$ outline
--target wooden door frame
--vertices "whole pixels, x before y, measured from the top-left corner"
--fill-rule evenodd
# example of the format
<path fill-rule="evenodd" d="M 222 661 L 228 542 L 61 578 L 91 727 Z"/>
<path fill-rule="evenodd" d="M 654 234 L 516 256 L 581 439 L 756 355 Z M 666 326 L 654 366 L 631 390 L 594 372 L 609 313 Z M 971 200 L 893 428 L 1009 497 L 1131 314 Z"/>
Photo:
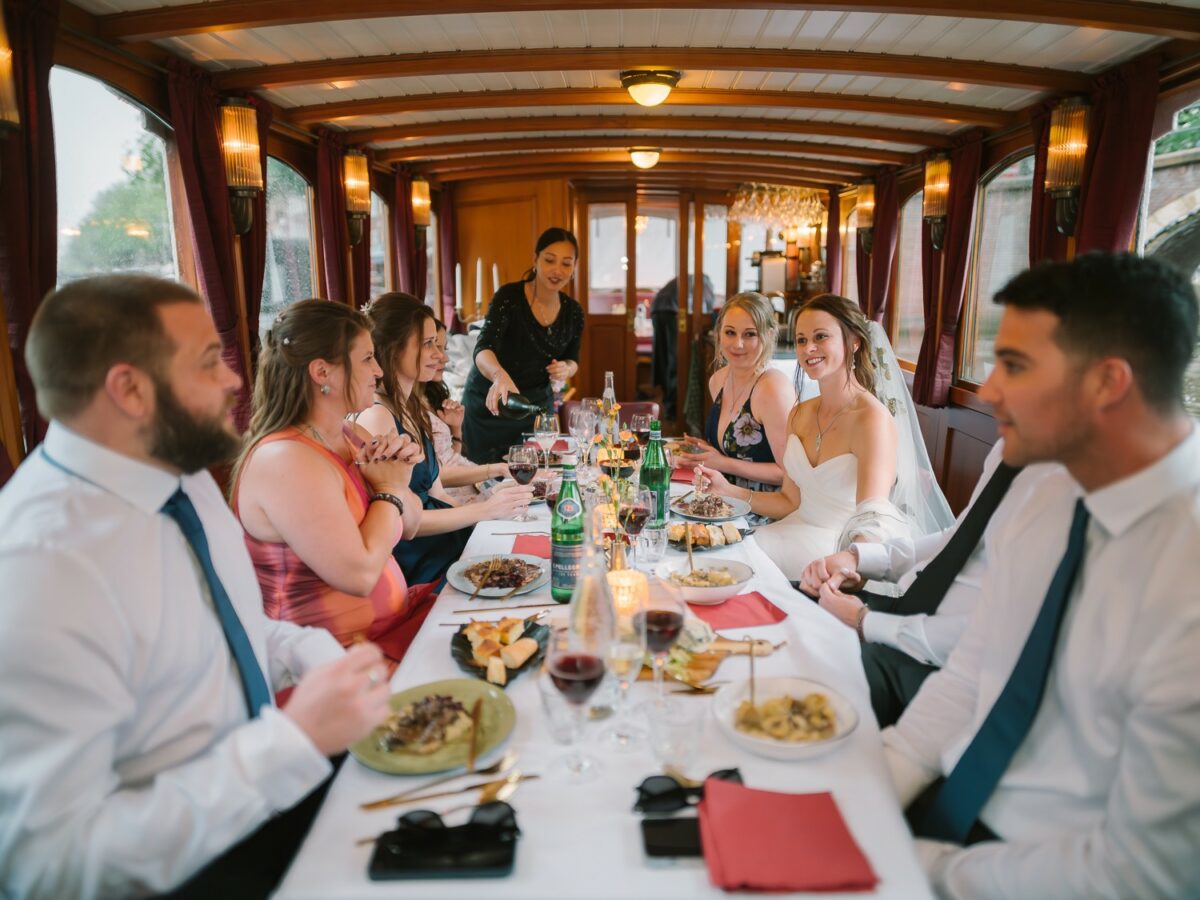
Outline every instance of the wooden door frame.
<path fill-rule="evenodd" d="M 576 386 L 580 397 L 600 395 L 604 384 L 592 384 L 589 379 L 591 355 L 595 350 L 588 325 L 594 317 L 590 312 L 590 229 L 589 206 L 600 204 L 623 204 L 625 211 L 626 233 L 626 255 L 629 262 L 626 271 L 623 337 L 620 362 L 611 367 L 615 373 L 619 371 L 618 399 L 631 400 L 636 389 L 636 341 L 633 333 L 636 293 L 636 233 L 634 227 L 637 205 L 636 190 L 632 187 L 620 189 L 603 189 L 581 188 L 574 193 L 575 206 L 573 217 L 577 227 L 576 234 L 580 244 L 580 256 L 577 281 L 579 294 L 585 317 L 585 331 L 581 349 L 580 368 Z"/>

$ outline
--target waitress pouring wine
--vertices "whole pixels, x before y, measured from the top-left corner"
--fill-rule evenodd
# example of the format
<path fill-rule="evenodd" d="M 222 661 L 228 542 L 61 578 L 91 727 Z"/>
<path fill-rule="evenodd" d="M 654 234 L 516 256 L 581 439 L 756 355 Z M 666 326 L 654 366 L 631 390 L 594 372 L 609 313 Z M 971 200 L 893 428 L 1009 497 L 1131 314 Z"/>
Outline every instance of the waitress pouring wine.
<path fill-rule="evenodd" d="M 464 390 L 463 453 L 479 463 L 499 462 L 510 445 L 520 442 L 523 433 L 531 433 L 535 415 L 552 409 L 554 387 L 576 375 L 584 321 L 582 306 L 563 291 L 572 277 L 578 257 L 578 244 L 574 235 L 564 228 L 549 228 L 537 240 L 533 266 L 519 282 L 502 285 L 492 299 L 475 348 L 474 363 Z"/>

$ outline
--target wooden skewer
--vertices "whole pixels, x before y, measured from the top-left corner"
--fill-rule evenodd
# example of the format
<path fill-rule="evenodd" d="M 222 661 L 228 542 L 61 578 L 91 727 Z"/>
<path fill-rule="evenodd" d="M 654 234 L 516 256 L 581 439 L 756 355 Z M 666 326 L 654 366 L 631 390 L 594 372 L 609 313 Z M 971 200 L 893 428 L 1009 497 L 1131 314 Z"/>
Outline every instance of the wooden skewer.
<path fill-rule="evenodd" d="M 552 608 L 560 604 L 555 601 L 546 601 L 546 602 L 527 604 L 498 607 L 489 606 L 465 609 L 453 610 L 451 614 L 462 615 L 470 615 L 483 609 L 489 612 L 504 611 L 518 609 L 543 608 Z"/>

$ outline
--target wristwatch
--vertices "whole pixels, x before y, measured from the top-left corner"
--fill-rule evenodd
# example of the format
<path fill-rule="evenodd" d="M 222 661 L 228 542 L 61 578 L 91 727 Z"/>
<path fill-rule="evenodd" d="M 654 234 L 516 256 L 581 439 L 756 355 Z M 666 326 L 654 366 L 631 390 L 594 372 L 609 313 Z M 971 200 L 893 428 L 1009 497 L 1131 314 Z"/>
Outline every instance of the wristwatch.
<path fill-rule="evenodd" d="M 400 497 L 390 493 L 384 492 L 376 492 L 370 496 L 369 502 L 381 501 L 391 503 L 398 511 L 403 518 L 404 510 L 403 502 Z"/>

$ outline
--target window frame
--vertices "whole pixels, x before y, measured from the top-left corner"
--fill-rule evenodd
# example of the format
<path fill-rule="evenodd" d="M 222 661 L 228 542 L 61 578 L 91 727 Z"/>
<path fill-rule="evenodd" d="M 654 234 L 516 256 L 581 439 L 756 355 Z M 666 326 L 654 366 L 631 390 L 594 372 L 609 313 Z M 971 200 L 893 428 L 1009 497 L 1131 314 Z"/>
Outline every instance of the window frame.
<path fill-rule="evenodd" d="M 321 273 L 319 266 L 318 219 L 316 205 L 316 191 L 313 181 L 297 166 L 291 161 L 283 156 L 273 153 L 268 147 L 267 164 L 269 168 L 271 160 L 292 170 L 305 185 L 308 204 L 308 232 L 310 281 L 313 297 L 323 296 Z M 268 258 L 264 265 L 264 285 L 260 294 L 259 321 L 256 325 L 261 340 L 262 333 L 261 319 L 262 311 L 262 296 L 265 292 L 265 284 L 268 277 L 270 263 Z M 269 216 L 264 224 L 267 229 L 266 240 L 266 247 L 268 254 L 270 249 Z M 266 199 L 264 195 L 264 216 L 266 214 Z M 266 170 L 263 178 L 268 178 Z M 264 184 L 264 194 L 267 188 Z"/>
<path fill-rule="evenodd" d="M 903 224 L 904 208 L 916 197 L 923 195 L 923 184 L 918 182 L 898 201 L 897 224 L 896 229 L 897 239 L 896 252 L 894 257 L 887 317 L 887 333 L 901 368 L 908 372 L 915 373 L 919 359 L 910 360 L 901 356 L 898 346 L 900 315 L 900 270 L 903 242 Z M 919 258 L 922 251 L 923 233 L 923 218 L 918 230 L 917 252 Z M 919 265 L 922 269 L 921 275 L 923 292 L 923 260 L 919 260 Z M 922 325 L 922 342 L 926 325 Z M 923 312 L 923 296 L 919 299 Z"/>

